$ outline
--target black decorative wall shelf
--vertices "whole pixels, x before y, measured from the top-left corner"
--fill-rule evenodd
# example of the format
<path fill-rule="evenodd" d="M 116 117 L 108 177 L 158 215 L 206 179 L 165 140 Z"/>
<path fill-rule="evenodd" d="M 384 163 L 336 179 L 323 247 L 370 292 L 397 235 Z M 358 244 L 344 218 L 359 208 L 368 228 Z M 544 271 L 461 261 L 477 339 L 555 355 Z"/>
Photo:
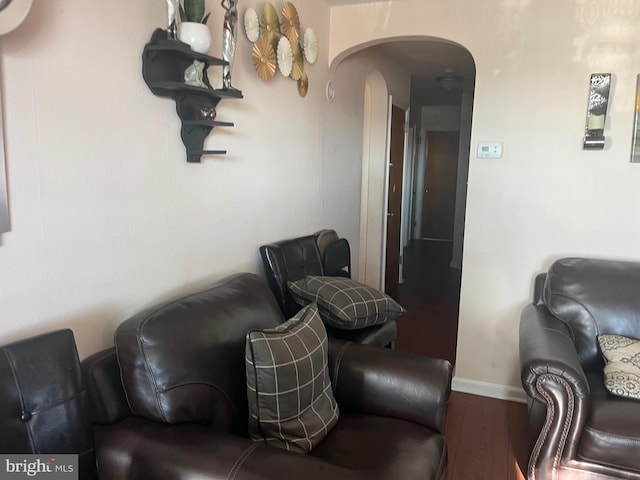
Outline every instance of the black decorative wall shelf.
<path fill-rule="evenodd" d="M 227 150 L 203 150 L 204 141 L 214 127 L 233 127 L 234 123 L 215 120 L 215 108 L 222 98 L 243 98 L 241 90 L 231 89 L 212 89 L 206 72 L 209 66 L 223 66 L 227 64 L 224 60 L 195 52 L 185 43 L 169 38 L 166 31 L 157 28 L 153 34 L 149 43 L 145 45 L 142 58 L 143 62 L 142 74 L 147 85 L 155 95 L 175 99 L 178 117 L 182 120 L 181 137 L 186 149 L 187 162 L 200 163 L 202 155 L 225 155 Z M 198 87 L 184 83 L 184 72 L 195 60 L 202 61 L 205 65 L 202 81 L 207 87 Z"/>

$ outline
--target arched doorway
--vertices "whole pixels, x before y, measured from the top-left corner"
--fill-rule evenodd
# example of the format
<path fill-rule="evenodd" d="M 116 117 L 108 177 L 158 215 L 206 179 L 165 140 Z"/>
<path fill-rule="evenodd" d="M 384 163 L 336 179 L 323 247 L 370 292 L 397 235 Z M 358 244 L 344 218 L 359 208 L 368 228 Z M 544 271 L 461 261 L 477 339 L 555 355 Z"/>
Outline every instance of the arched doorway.
<path fill-rule="evenodd" d="M 426 174 L 429 163 L 429 135 L 435 140 L 437 132 L 456 132 L 455 158 L 446 160 L 455 163 L 453 191 L 449 191 L 451 216 L 450 238 L 437 239 L 450 242 L 450 256 L 447 260 L 447 268 L 461 271 L 467 179 L 470 153 L 471 120 L 475 79 L 475 66 L 472 56 L 464 47 L 445 40 L 425 37 L 421 39 L 391 39 L 358 47 L 338 58 L 343 59 L 358 52 L 375 50 L 381 56 L 387 56 L 395 65 L 400 60 L 406 66 L 411 83 L 410 118 L 407 128 L 408 142 L 405 157 L 404 195 L 403 202 L 402 249 L 406 248 L 412 240 L 420 240 L 423 224 L 422 212 L 428 202 L 425 198 Z M 358 278 L 367 283 L 384 289 L 385 264 L 384 266 L 387 204 L 386 180 L 389 133 L 390 92 L 384 74 L 374 68 L 367 76 L 364 91 L 362 182 L 359 261 L 361 268 Z M 454 320 L 457 334 L 457 302 Z M 455 338 L 453 352 L 455 357 Z"/>

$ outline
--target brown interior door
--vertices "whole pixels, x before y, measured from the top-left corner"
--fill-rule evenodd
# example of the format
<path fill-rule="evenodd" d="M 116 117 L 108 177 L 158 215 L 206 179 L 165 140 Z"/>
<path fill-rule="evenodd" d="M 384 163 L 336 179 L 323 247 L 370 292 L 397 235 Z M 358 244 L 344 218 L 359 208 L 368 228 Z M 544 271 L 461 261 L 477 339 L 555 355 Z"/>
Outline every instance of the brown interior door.
<path fill-rule="evenodd" d="M 425 187 L 425 193 L 423 199 L 421 238 L 427 238 L 449 240 L 453 239 L 457 171 L 459 132 L 455 131 L 443 131 L 441 132 L 428 132 L 427 137 L 427 154 L 424 183 Z"/>
<path fill-rule="evenodd" d="M 385 291 L 390 293 L 398 284 L 399 277 L 401 222 L 402 192 L 404 149 L 404 135 L 405 111 L 398 107 L 392 105 L 390 152 L 389 179 L 388 190 L 386 260 L 385 279 Z"/>

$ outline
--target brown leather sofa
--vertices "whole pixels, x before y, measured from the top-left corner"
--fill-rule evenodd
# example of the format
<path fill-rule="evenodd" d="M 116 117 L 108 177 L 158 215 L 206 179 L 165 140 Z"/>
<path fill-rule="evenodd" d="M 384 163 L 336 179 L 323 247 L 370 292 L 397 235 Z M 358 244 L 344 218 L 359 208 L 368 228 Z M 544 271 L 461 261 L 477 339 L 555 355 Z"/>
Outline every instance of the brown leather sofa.
<path fill-rule="evenodd" d="M 254 274 L 238 274 L 204 290 L 146 310 L 124 322 L 118 329 L 116 348 L 97 353 L 83 361 L 83 369 L 94 426 L 97 462 L 100 479 L 282 479 L 286 478 L 319 479 L 444 479 L 446 456 L 444 428 L 452 369 L 448 362 L 385 349 L 329 339 L 329 366 L 333 389 L 340 411 L 340 420 L 319 445 L 308 454 L 293 453 L 262 443 L 252 442 L 247 435 L 247 404 L 244 349 L 246 333 L 249 329 L 275 327 L 285 319 L 267 285 Z M 127 375 L 120 371 L 119 364 L 133 366 Z"/>
<path fill-rule="evenodd" d="M 530 426 L 533 440 L 527 479 L 640 479 L 640 401 L 612 395 L 605 387 L 603 371 L 604 363 L 596 337 L 601 334 L 616 334 L 640 339 L 640 263 L 579 258 L 566 258 L 554 262 L 546 274 L 539 274 L 535 281 L 533 302 L 523 309 L 520 325 L 520 359 L 522 384 L 529 399 Z"/>

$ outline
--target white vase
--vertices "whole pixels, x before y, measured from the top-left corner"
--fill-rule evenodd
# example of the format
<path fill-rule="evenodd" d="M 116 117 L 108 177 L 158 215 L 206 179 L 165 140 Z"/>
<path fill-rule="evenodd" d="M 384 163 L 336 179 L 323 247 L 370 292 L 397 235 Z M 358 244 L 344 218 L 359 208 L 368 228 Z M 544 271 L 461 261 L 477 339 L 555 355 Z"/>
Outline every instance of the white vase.
<path fill-rule="evenodd" d="M 194 22 L 182 22 L 179 27 L 178 36 L 179 40 L 190 45 L 193 51 L 200 53 L 207 54 L 211 44 L 211 34 L 209 29 L 206 24 Z"/>

